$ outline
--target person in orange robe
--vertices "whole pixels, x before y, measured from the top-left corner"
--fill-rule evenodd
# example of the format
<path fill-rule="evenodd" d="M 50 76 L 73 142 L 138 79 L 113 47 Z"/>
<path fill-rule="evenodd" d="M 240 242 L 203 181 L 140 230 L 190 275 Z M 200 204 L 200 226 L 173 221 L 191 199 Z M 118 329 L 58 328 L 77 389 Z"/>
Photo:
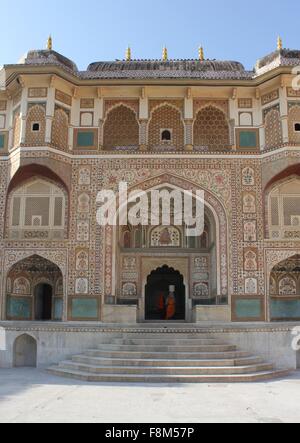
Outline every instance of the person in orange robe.
<path fill-rule="evenodd" d="M 176 302 L 175 295 L 172 293 L 170 293 L 167 299 L 166 304 L 166 320 L 171 320 L 174 316 L 176 312 Z"/>

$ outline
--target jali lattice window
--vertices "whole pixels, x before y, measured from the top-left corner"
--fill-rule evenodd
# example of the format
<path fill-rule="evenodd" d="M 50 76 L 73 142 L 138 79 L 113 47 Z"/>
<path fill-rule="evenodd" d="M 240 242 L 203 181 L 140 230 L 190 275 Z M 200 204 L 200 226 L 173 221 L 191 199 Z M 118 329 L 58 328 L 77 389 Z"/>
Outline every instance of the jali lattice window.
<path fill-rule="evenodd" d="M 42 180 L 36 180 L 16 190 L 12 195 L 10 202 L 9 237 L 13 239 L 38 239 L 42 240 L 57 239 L 64 239 L 65 215 L 65 206 L 66 204 L 64 192 L 57 186 Z"/>
<path fill-rule="evenodd" d="M 270 237 L 273 239 L 300 239 L 300 180 L 296 178 L 277 186 L 271 193 L 269 197 L 269 215 Z"/>

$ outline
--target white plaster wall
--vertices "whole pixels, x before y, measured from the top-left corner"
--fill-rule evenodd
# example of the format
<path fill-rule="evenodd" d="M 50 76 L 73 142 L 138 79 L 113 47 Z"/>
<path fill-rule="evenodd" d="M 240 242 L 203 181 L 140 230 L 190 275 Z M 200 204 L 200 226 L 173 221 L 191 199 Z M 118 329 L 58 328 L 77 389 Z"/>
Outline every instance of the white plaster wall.
<path fill-rule="evenodd" d="M 223 334 L 216 334 L 217 337 L 231 344 L 236 345 L 242 350 L 263 358 L 266 362 L 273 363 L 277 369 L 297 369 L 297 352 L 292 347 L 292 342 L 293 338 L 290 332 L 277 331 L 279 332 L 247 332 L 233 333 L 227 332 Z"/>
<path fill-rule="evenodd" d="M 48 366 L 82 353 L 87 350 L 99 347 L 103 343 L 110 343 L 111 339 L 121 337 L 125 334 L 129 334 L 131 330 L 141 330 L 140 335 L 143 334 L 143 329 L 163 330 L 161 325 L 125 325 L 119 328 L 115 325 L 83 324 L 52 324 L 47 327 L 44 323 L 40 328 L 35 324 L 27 324 L 23 323 L 18 326 L 8 328 L 6 323 L 5 350 L 0 350 L 0 368 L 11 368 L 13 364 L 13 345 L 16 338 L 25 333 L 34 337 L 37 341 L 38 367 Z M 276 368 L 296 369 L 300 362 L 300 355 L 292 347 L 292 333 L 293 325 L 289 326 L 257 324 L 242 324 L 232 325 L 224 323 L 222 327 L 220 323 L 208 326 L 203 324 L 198 327 L 203 334 L 210 334 L 225 343 L 237 345 L 240 349 L 253 355 L 262 357 L 267 362 L 273 363 Z M 184 325 L 170 325 L 171 328 L 194 330 L 197 326 Z M 108 332 L 104 332 L 107 328 Z"/>

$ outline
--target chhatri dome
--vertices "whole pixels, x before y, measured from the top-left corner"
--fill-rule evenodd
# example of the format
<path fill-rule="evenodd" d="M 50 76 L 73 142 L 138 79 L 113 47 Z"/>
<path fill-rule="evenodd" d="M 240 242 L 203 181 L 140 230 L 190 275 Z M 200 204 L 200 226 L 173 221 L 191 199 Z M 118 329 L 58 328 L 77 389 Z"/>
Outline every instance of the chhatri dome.
<path fill-rule="evenodd" d="M 169 79 L 176 78 L 181 79 L 242 80 L 250 80 L 275 68 L 281 66 L 298 66 L 300 62 L 300 51 L 296 50 L 284 49 L 282 39 L 278 38 L 276 51 L 261 58 L 257 62 L 253 70 L 246 70 L 242 63 L 237 61 L 208 59 L 204 57 L 204 50 L 202 46 L 198 49 L 198 57 L 194 59 L 170 59 L 168 55 L 168 49 L 164 47 L 161 59 L 133 59 L 131 47 L 127 48 L 124 60 L 104 61 L 93 62 L 83 71 L 79 71 L 75 63 L 71 60 L 53 49 L 52 37 L 50 36 L 47 42 L 47 46 L 45 50 L 30 50 L 22 60 L 22 64 L 34 66 L 48 65 L 59 66 L 66 70 L 71 71 L 74 75 L 83 79 Z"/>

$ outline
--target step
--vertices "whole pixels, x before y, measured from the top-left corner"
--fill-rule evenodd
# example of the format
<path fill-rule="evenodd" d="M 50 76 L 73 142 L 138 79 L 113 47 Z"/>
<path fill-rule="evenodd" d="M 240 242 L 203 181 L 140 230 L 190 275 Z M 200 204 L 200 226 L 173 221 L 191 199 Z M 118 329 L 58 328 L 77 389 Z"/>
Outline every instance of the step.
<path fill-rule="evenodd" d="M 70 361 L 66 361 L 59 364 L 60 369 L 75 371 L 86 372 L 94 374 L 107 374 L 130 375 L 178 375 L 182 376 L 189 375 L 229 375 L 244 374 L 260 372 L 265 372 L 273 370 L 273 365 L 269 364 L 252 365 L 236 367 L 221 367 L 217 368 L 213 367 L 207 367 L 203 368 L 197 367 L 196 368 L 190 367 L 138 367 L 130 366 L 126 367 L 114 366 L 109 367 L 83 364 Z"/>
<path fill-rule="evenodd" d="M 240 375 L 163 375 L 159 374 L 155 375 L 147 375 L 111 374 L 107 373 L 99 374 L 92 374 L 88 372 L 72 370 L 60 368 L 56 366 L 48 369 L 47 372 L 53 375 L 62 377 L 75 379 L 87 382 L 112 383 L 168 383 L 239 383 L 263 381 L 286 376 L 292 371 L 286 370 L 258 372 Z"/>
<path fill-rule="evenodd" d="M 88 357 L 81 355 L 72 357 L 72 361 L 76 363 L 81 363 L 89 365 L 110 366 L 125 366 L 148 367 L 218 367 L 239 366 L 243 366 L 263 363 L 262 359 L 257 357 L 252 357 L 237 359 L 212 359 L 208 360 L 202 359 L 151 359 L 137 359 L 133 358 L 129 359 Z"/>
<path fill-rule="evenodd" d="M 107 344 L 103 344 L 99 346 L 99 350 L 118 351 L 124 351 L 159 352 L 195 352 L 193 353 L 202 352 L 221 352 L 236 351 L 238 347 L 230 345 L 224 345 L 216 344 L 199 346 L 195 345 L 196 346 L 189 345 L 181 346 L 172 344 L 172 345 L 124 345 Z"/>
<path fill-rule="evenodd" d="M 250 357 L 249 353 L 240 351 L 216 352 L 150 352 L 146 351 L 142 352 L 136 351 L 123 351 L 101 350 L 88 350 L 82 355 L 90 357 L 120 358 L 155 359 L 232 359 Z"/>
<path fill-rule="evenodd" d="M 123 345 L 150 346 L 155 346 L 159 345 L 170 346 L 174 345 L 178 346 L 195 345 L 199 346 L 214 345 L 228 345 L 228 344 L 212 338 L 208 339 L 199 338 L 181 339 L 182 338 L 174 339 L 166 339 L 168 338 L 157 339 L 147 338 L 149 339 L 123 338 L 123 339 L 119 338 L 117 339 L 113 339 L 108 342 L 110 343 L 104 343 L 102 344 Z"/>

